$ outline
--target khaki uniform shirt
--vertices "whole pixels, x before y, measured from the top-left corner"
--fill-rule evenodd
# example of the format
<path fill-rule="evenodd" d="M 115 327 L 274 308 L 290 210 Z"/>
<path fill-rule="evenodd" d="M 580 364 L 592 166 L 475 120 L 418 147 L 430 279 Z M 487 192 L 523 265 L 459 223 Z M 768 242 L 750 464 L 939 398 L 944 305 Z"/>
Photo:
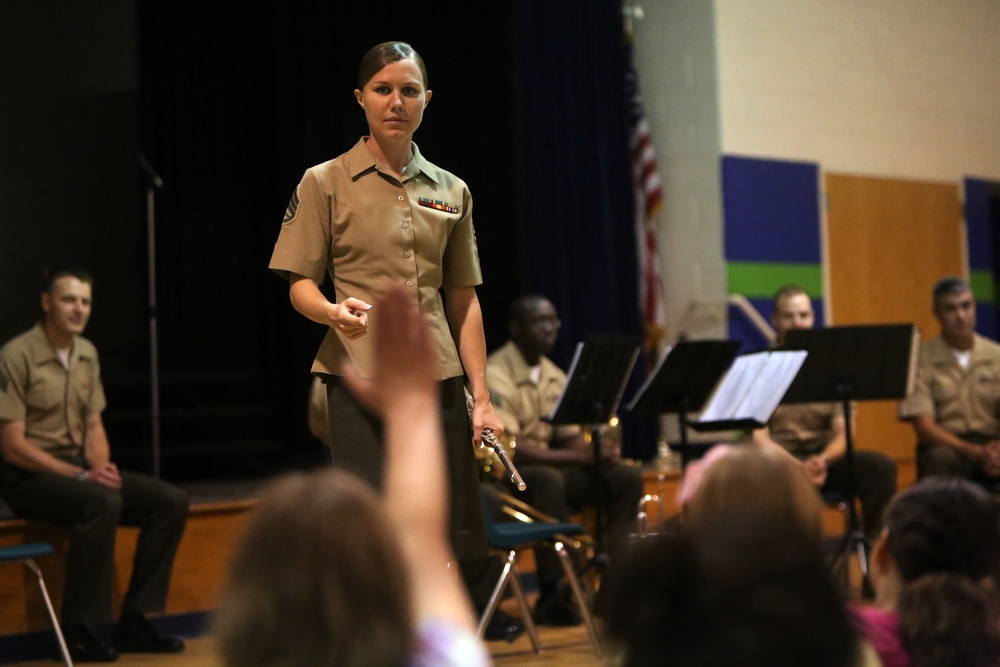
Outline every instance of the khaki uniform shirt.
<path fill-rule="evenodd" d="M 929 415 L 943 428 L 956 435 L 977 434 L 988 437 L 1000 437 L 1000 344 L 976 334 L 967 369 L 963 368 L 940 336 L 924 343 L 921 348 L 916 389 L 899 406 L 900 419 L 911 419 L 918 416 Z"/>
<path fill-rule="evenodd" d="M 838 402 L 791 404 L 778 406 L 768 423 L 768 428 L 772 440 L 783 447 L 798 458 L 807 458 L 821 453 L 829 443 L 836 429 L 843 427 L 843 408 Z"/>
<path fill-rule="evenodd" d="M 41 324 L 37 324 L 34 328 L 16 337 L 0 348 L 0 421 L 25 421 L 25 435 L 29 443 L 63 457 L 80 455 L 85 433 L 85 420 L 89 415 L 101 413 L 107 405 L 100 377 L 99 361 L 96 349 L 90 341 L 80 336 L 75 337 L 67 370 L 44 334 Z"/>
<path fill-rule="evenodd" d="M 349 152 L 306 171 L 291 200 L 268 267 L 287 279 L 292 272 L 322 284 L 328 271 L 333 281 L 337 304 L 351 296 L 372 304 L 389 285 L 404 285 L 412 296 L 412 303 L 429 317 L 437 360 L 436 379 L 440 380 L 464 374 L 448 323 L 439 289 L 475 286 L 482 282 L 472 217 L 472 199 L 465 182 L 426 160 L 413 143 L 413 157 L 401 184 L 383 162 L 378 164 L 362 138 Z M 343 358 L 350 358 L 365 377 L 371 375 L 373 330 L 379 326 L 379 313 L 375 308 L 368 313 L 369 333 L 352 341 L 333 329 L 328 330 L 313 364 L 312 372 L 339 375 Z"/>
<path fill-rule="evenodd" d="M 490 355 L 487 360 L 487 381 L 492 403 L 508 434 L 514 436 L 519 444 L 526 443 L 536 447 L 548 448 L 553 439 L 560 440 L 572 437 L 581 431 L 578 425 L 563 425 L 556 427 L 540 418 L 551 414 L 563 390 L 567 379 L 565 373 L 546 357 L 541 357 L 541 370 L 538 384 L 531 378 L 531 370 L 513 341 L 509 341 Z"/>

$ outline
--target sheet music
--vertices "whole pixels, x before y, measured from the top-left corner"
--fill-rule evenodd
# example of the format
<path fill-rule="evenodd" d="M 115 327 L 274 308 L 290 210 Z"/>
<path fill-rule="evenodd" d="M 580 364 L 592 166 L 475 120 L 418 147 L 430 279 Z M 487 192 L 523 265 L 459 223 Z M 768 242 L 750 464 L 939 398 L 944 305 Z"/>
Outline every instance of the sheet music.
<path fill-rule="evenodd" d="M 803 351 L 771 352 L 758 378 L 764 379 L 754 383 L 752 389 L 744 398 L 737 410 L 737 415 L 751 417 L 765 424 L 770 418 L 805 360 L 807 353 Z"/>
<path fill-rule="evenodd" d="M 734 419 L 741 402 L 746 395 L 758 374 L 766 362 L 769 353 L 763 352 L 738 357 L 722 380 L 710 399 L 708 404 L 698 421 L 720 421 Z"/>
<path fill-rule="evenodd" d="M 755 353 L 738 357 L 713 394 L 698 421 L 703 423 L 721 421 L 750 420 L 763 425 L 768 421 L 802 365 L 807 355 L 806 351 L 779 351 Z"/>

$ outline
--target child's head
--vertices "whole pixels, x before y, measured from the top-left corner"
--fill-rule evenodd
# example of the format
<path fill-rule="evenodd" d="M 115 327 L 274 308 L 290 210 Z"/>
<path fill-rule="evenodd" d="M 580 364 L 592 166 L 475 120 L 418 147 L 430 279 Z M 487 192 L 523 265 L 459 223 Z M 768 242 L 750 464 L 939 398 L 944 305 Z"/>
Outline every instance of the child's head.
<path fill-rule="evenodd" d="M 978 580 L 994 573 L 1000 557 L 1000 511 L 997 504 L 986 491 L 969 481 L 957 478 L 932 477 L 922 481 L 900 493 L 891 503 L 886 513 L 885 528 L 886 546 L 904 582 L 912 581 L 924 574 L 933 572 L 962 574 Z"/>
<path fill-rule="evenodd" d="M 289 475 L 275 482 L 264 492 L 233 558 L 215 626 L 226 665 L 326 665 L 351 666 L 404 664 L 410 652 L 412 629 L 408 584 L 400 550 L 388 525 L 375 492 L 362 481 L 344 472 L 329 469 L 314 473 Z"/>
<path fill-rule="evenodd" d="M 726 454 L 711 462 L 701 474 L 701 479 L 687 506 L 687 519 L 695 521 L 714 516 L 750 512 L 797 524 L 819 541 L 822 531 L 822 502 L 815 487 L 795 460 L 782 453 L 750 445 L 730 447 Z"/>
<path fill-rule="evenodd" d="M 679 525 L 677 532 L 653 536 L 635 544 L 629 560 L 620 569 L 610 584 L 609 632 L 625 647 L 624 667 L 642 667 L 672 663 L 691 667 L 767 665 L 771 667 L 847 667 L 856 663 L 857 638 L 837 588 L 830 577 L 819 541 L 799 523 L 752 510 L 718 513 Z"/>

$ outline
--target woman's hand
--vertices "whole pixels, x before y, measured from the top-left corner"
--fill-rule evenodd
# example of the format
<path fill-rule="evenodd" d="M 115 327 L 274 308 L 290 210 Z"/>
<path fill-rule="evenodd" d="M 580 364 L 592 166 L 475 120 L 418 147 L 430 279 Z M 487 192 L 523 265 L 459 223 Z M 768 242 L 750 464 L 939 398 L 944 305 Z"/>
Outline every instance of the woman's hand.
<path fill-rule="evenodd" d="M 420 401 L 424 410 L 429 403 L 431 411 L 437 410 L 438 390 L 434 375 L 434 360 L 432 339 L 422 313 L 412 309 L 405 292 L 395 289 L 387 292 L 379 302 L 380 323 L 373 343 L 375 352 L 373 373 L 370 380 L 364 379 L 353 365 L 345 360 L 343 368 L 344 381 L 364 407 L 386 420 L 392 411 L 400 412 L 404 405 L 414 401 Z M 364 304 L 356 299 L 346 299 L 342 305 L 348 305 L 352 302 Z"/>
<path fill-rule="evenodd" d="M 491 402 L 484 400 L 479 400 L 474 403 L 472 418 L 472 430 L 474 443 L 477 447 L 481 445 L 482 433 L 485 428 L 491 429 L 497 438 L 504 432 L 505 427 L 497 415 Z"/>
<path fill-rule="evenodd" d="M 337 304 L 331 303 L 328 312 L 329 326 L 335 330 L 341 332 L 350 340 L 358 339 L 368 333 L 368 312 L 372 306 L 359 299 L 350 297 Z"/>

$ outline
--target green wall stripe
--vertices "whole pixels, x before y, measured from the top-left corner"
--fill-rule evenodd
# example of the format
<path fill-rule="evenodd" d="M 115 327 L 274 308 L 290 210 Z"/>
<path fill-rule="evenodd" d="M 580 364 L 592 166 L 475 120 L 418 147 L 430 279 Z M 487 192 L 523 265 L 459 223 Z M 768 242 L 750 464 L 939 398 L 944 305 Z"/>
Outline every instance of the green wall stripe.
<path fill-rule="evenodd" d="M 970 284 L 977 302 L 995 304 L 996 302 L 996 288 L 992 271 L 988 270 L 972 270 L 970 273 Z"/>
<path fill-rule="evenodd" d="M 749 298 L 771 298 L 778 289 L 789 284 L 800 285 L 812 299 L 821 299 L 823 295 L 822 267 L 816 264 L 771 263 L 760 262 L 727 262 L 728 292 L 736 294 L 740 294 Z"/>

